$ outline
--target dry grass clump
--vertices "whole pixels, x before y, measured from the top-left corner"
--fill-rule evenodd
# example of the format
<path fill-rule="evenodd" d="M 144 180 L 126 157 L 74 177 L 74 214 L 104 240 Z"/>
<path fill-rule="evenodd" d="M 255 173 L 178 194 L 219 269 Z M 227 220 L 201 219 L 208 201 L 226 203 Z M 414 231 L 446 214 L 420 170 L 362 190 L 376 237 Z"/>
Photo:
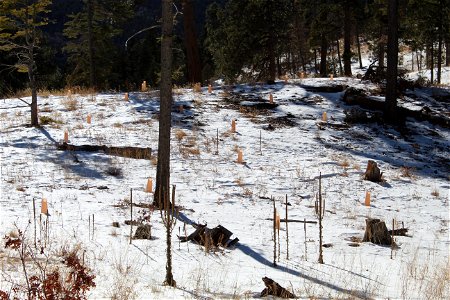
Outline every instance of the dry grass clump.
<path fill-rule="evenodd" d="M 187 158 L 191 156 L 199 156 L 200 154 L 200 149 L 197 147 L 180 146 L 180 153 L 182 157 L 186 159 Z"/>
<path fill-rule="evenodd" d="M 76 111 L 78 108 L 78 99 L 72 95 L 70 93 L 62 102 L 62 103 L 64 107 L 67 111 Z"/>
<path fill-rule="evenodd" d="M 434 188 L 431 193 L 431 195 L 437 198 L 440 196 L 439 190 L 436 188 Z"/>
<path fill-rule="evenodd" d="M 193 86 L 193 91 L 196 93 L 200 93 L 201 91 L 201 83 L 195 83 Z"/>
<path fill-rule="evenodd" d="M 399 169 L 401 178 L 402 177 L 413 178 L 414 176 L 414 168 L 410 167 L 404 166 Z"/>
<path fill-rule="evenodd" d="M 187 136 L 186 132 L 181 129 L 177 129 L 175 132 L 175 136 L 178 141 L 181 142 L 179 141 L 183 140 L 183 138 Z"/>

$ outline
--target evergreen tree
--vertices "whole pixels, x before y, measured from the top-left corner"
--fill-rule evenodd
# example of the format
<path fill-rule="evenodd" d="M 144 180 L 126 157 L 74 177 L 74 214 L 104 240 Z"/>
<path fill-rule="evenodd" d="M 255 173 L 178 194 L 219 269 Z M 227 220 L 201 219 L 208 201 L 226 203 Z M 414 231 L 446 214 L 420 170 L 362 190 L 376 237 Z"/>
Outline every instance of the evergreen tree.
<path fill-rule="evenodd" d="M 75 14 L 70 15 L 70 21 L 67 22 L 64 31 L 64 35 L 70 40 L 64 48 L 69 55 L 68 61 L 71 66 L 72 71 L 67 77 L 67 81 L 69 85 L 77 85 L 88 86 L 92 88 L 106 88 L 117 85 L 119 81 L 120 73 L 114 71 L 116 67 L 115 62 L 120 62 L 119 48 L 115 43 L 116 39 L 122 31 L 122 27 L 126 20 L 132 16 L 132 2 L 125 0 L 83 0 L 84 5 L 81 11 Z"/>
<path fill-rule="evenodd" d="M 206 46 L 211 53 L 219 74 L 223 75 L 229 80 L 233 80 L 242 73 L 244 66 L 259 74 L 258 78 L 266 78 L 268 82 L 274 82 L 276 75 L 276 57 L 282 53 L 277 53 L 283 43 L 287 41 L 292 14 L 292 0 L 287 0 L 229 0 L 223 8 L 216 4 L 212 4 L 208 9 L 206 26 L 207 30 Z"/>
<path fill-rule="evenodd" d="M 36 51 L 39 47 L 41 40 L 41 33 L 40 28 L 48 23 L 48 19 L 45 16 L 49 11 L 50 0 L 2 0 L 0 3 L 0 51 L 7 51 L 7 54 L 15 57 L 15 63 L 11 66 L 18 71 L 27 73 L 32 96 L 31 109 L 31 126 L 39 126 L 37 103 L 37 92 L 36 75 L 37 71 L 36 56 Z"/>

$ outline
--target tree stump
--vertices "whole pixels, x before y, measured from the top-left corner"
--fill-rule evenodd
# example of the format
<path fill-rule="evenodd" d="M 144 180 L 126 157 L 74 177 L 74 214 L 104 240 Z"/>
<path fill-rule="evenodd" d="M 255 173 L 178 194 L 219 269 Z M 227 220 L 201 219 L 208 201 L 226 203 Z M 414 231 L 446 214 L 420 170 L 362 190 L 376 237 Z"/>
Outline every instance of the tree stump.
<path fill-rule="evenodd" d="M 367 166 L 365 173 L 364 179 L 367 180 L 374 182 L 381 182 L 382 180 L 382 174 L 383 174 L 378 167 L 376 162 L 372 160 L 369 160 Z"/>
<path fill-rule="evenodd" d="M 282 298 L 297 298 L 295 295 L 279 285 L 278 283 L 271 279 L 267 277 L 263 277 L 262 279 L 266 287 L 261 293 L 261 297 L 265 297 L 270 295 Z"/>
<path fill-rule="evenodd" d="M 136 230 L 134 237 L 134 239 L 150 239 L 152 238 L 151 233 L 151 225 L 147 224 L 142 224 L 144 225 L 139 225 Z"/>
<path fill-rule="evenodd" d="M 366 228 L 363 240 L 363 242 L 371 242 L 375 244 L 388 246 L 392 245 L 392 238 L 386 226 L 385 222 L 378 219 L 372 219 L 368 218 L 366 221 Z"/>

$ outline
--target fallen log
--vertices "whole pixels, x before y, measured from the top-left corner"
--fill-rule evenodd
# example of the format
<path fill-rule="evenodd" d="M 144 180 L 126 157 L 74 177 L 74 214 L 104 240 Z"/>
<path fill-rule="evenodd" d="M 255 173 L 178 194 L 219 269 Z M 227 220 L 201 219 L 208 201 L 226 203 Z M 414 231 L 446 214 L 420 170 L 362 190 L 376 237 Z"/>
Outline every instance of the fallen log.
<path fill-rule="evenodd" d="M 102 152 L 108 155 L 120 156 L 121 157 L 140 159 L 146 159 L 151 160 L 151 148 L 131 147 L 132 146 L 123 147 L 119 147 L 100 145 L 74 145 L 63 142 L 62 144 L 57 144 L 57 149 L 64 151 L 73 151 L 96 152 Z"/>
<path fill-rule="evenodd" d="M 294 294 L 290 292 L 276 282 L 270 278 L 266 277 L 263 277 L 262 279 L 266 287 L 261 293 L 261 297 L 272 296 L 283 298 L 297 298 Z"/>
<path fill-rule="evenodd" d="M 301 85 L 299 86 L 309 92 L 313 92 L 315 93 L 319 92 L 326 93 L 336 93 L 344 91 L 347 87 L 348 86 L 344 85 L 333 84 L 331 85 L 314 86 L 306 85 Z"/>
<path fill-rule="evenodd" d="M 400 228 L 402 229 L 388 230 L 388 232 L 392 237 L 392 235 L 395 236 L 407 236 L 408 228 Z"/>
<path fill-rule="evenodd" d="M 450 127 L 450 118 L 444 114 L 439 114 L 439 112 L 431 110 L 428 106 L 424 105 L 421 110 L 415 110 L 406 108 L 401 106 L 397 107 L 397 116 L 399 120 L 403 120 L 409 117 L 413 118 L 419 121 L 428 121 L 433 124 L 442 126 L 448 128 Z M 342 98 L 345 103 L 349 105 L 358 105 L 363 108 L 373 110 L 384 111 L 385 103 L 380 97 L 376 97 L 368 95 L 363 91 L 355 88 L 347 88 Z"/>
<path fill-rule="evenodd" d="M 297 223 L 315 224 L 317 224 L 317 221 L 306 221 L 302 220 L 288 219 L 286 222 L 286 219 L 280 219 L 280 222 Z M 273 220 L 273 218 L 266 218 L 266 220 L 274 221 Z"/>

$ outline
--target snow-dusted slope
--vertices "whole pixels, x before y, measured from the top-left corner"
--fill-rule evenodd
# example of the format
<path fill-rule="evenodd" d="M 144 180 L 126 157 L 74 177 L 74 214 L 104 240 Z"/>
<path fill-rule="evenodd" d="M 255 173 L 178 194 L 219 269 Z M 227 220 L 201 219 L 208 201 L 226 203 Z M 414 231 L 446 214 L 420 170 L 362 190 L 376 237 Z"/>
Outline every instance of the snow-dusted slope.
<path fill-rule="evenodd" d="M 162 287 L 165 271 L 165 234 L 158 211 L 151 212 L 152 240 L 135 240 L 129 245 L 130 227 L 123 222 L 130 217 L 129 200 L 132 187 L 134 203 L 150 203 L 153 195 L 143 192 L 148 178 L 155 178 L 155 162 L 110 156 L 100 153 L 72 153 L 55 150 L 54 142 L 61 142 L 67 128 L 71 144 L 153 147 L 156 154 L 158 130 L 158 99 L 156 94 L 131 93 L 129 103 L 120 94 L 102 94 L 94 96 L 72 96 L 72 108 L 64 95 L 39 98 L 40 115 L 51 117 L 59 122 L 39 129 L 24 127 L 30 111 L 17 99 L 1 100 L 0 121 L 1 194 L 0 235 L 9 234 L 16 226 L 25 231 L 30 243 L 34 239 L 33 198 L 39 207 L 42 197 L 48 199 L 50 210 L 50 238 L 44 253 L 56 258 L 63 248 L 79 247 L 96 276 L 97 287 L 89 293 L 89 298 L 140 298 L 144 299 L 175 298 L 243 298 L 256 296 L 264 287 L 261 277 L 269 276 L 301 297 L 349 298 L 403 298 L 448 297 L 449 219 L 449 129 L 408 120 L 406 132 L 377 123 L 342 127 L 345 106 L 340 100 L 342 93 L 316 93 L 305 90 L 303 86 L 330 85 L 330 80 L 305 79 L 271 86 L 262 85 L 215 88 L 211 94 L 204 88 L 200 94 L 188 89 L 175 90 L 174 101 L 171 160 L 171 181 L 176 187 L 178 204 L 183 207 L 173 233 L 173 269 L 177 289 Z M 268 219 L 273 215 L 271 197 L 276 198 L 276 207 L 284 219 L 285 197 L 289 200 L 289 219 L 317 221 L 314 210 L 320 172 L 325 203 L 324 232 L 324 264 L 318 264 L 318 225 L 308 224 L 305 232 L 302 223 L 289 223 L 289 259 L 287 258 L 286 227 L 282 222 L 280 237 L 280 253 L 276 268 L 272 266 L 273 257 L 272 224 Z M 191 243 L 178 243 L 176 235 L 194 231 L 189 222 L 206 223 L 211 227 L 221 224 L 233 232 L 240 241 L 235 248 L 206 253 L 202 247 Z M 361 242 L 367 217 L 383 219 L 390 229 L 393 218 L 397 227 L 409 227 L 409 237 L 396 237 L 398 248 L 391 253 L 391 248 Z M 11 251 L 4 248 L 0 247 L 1 274 L 0 289 L 9 289 L 11 281 L 20 280 L 21 270 Z M 380 184 L 364 181 L 362 175 L 369 159 L 375 160 L 381 168 L 385 182 Z M 277 108 L 260 111 L 251 107 L 252 101 L 268 101 L 271 92 Z M 369 84 L 351 79 L 337 79 L 333 83 L 371 89 Z M 227 101 L 234 95 L 247 98 L 246 108 Z M 106 171 L 112 166 L 122 169 L 122 176 L 114 177 Z M 367 190 L 371 192 L 372 202 L 370 207 L 363 206 Z M 242 150 L 245 164 L 236 163 L 238 148 Z M 232 119 L 237 119 L 237 133 L 229 132 Z M 323 112 L 327 112 L 329 125 L 320 124 Z M 218 155 L 215 151 L 217 131 L 219 136 Z M 92 124 L 85 122 L 88 113 L 92 115 Z M 135 208 L 135 219 L 144 209 Z M 94 229 L 88 224 L 93 217 L 95 221 Z M 113 227 L 111 222 L 120 222 L 120 228 Z"/>

